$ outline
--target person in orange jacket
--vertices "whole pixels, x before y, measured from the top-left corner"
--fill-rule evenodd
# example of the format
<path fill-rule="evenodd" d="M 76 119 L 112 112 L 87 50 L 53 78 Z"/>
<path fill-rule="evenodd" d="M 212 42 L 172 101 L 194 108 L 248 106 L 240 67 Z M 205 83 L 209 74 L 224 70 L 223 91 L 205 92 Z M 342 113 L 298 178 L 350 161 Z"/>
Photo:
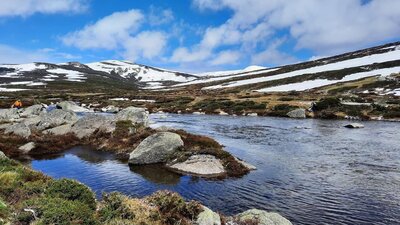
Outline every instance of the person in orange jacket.
<path fill-rule="evenodd" d="M 11 108 L 15 108 L 19 109 L 22 108 L 23 105 L 22 104 L 21 100 L 16 100 L 18 101 L 15 101 L 13 105 L 12 104 Z"/>

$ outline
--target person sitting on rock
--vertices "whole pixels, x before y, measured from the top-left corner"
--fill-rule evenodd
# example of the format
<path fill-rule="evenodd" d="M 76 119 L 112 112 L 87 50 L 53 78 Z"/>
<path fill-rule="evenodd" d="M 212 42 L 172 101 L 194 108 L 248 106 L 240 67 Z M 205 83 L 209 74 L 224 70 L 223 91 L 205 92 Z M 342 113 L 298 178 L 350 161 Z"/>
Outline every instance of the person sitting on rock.
<path fill-rule="evenodd" d="M 15 108 L 19 109 L 22 108 L 22 104 L 21 100 L 16 100 L 18 101 L 15 101 L 13 105 L 12 104 L 11 108 Z"/>

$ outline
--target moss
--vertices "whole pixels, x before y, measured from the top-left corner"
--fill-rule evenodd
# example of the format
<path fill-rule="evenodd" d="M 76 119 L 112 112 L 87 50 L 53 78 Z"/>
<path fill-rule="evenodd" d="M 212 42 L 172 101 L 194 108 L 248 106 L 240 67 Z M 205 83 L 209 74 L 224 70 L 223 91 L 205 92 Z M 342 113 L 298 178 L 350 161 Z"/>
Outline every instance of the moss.
<path fill-rule="evenodd" d="M 94 217 L 94 210 L 92 209 L 86 204 L 82 202 L 76 201 L 67 200 L 63 198 L 43 197 L 42 198 L 34 199 L 27 202 L 27 206 L 36 210 L 37 216 L 40 218 L 37 224 L 57 224 L 61 225 L 78 224 L 85 224 L 89 225 L 97 223 Z"/>

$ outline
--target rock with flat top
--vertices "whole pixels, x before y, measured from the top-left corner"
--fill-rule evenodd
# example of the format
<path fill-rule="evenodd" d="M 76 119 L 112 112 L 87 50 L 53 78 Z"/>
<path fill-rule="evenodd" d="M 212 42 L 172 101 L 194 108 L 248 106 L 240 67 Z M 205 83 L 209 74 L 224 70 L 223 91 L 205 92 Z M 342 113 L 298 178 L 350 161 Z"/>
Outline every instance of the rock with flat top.
<path fill-rule="evenodd" d="M 115 120 L 118 121 L 130 120 L 133 124 L 143 124 L 144 126 L 148 126 L 149 124 L 149 114 L 146 110 L 145 108 L 132 107 L 128 107 L 118 112 L 115 116 Z"/>
<path fill-rule="evenodd" d="M 4 132 L 6 133 L 4 134 L 14 134 L 24 138 L 28 138 L 31 134 L 31 129 L 26 124 L 22 123 L 18 123 L 7 127 Z"/>
<path fill-rule="evenodd" d="M 19 112 L 18 109 L 14 108 L 12 109 L 0 109 L 0 122 L 8 122 L 13 121 L 20 118 Z"/>
<path fill-rule="evenodd" d="M 219 214 L 214 212 L 208 208 L 204 206 L 202 206 L 203 211 L 198 215 L 197 219 L 194 224 L 197 225 L 221 225 L 221 219 Z"/>
<path fill-rule="evenodd" d="M 59 109 L 61 109 L 76 112 L 90 112 L 90 110 L 86 108 L 80 106 L 74 102 L 72 101 L 62 101 L 64 102 L 57 103 L 56 107 Z"/>
<path fill-rule="evenodd" d="M 179 171 L 182 172 L 195 175 L 206 176 L 211 176 L 224 174 L 225 172 L 224 168 L 220 160 L 215 157 L 216 156 L 208 155 L 194 155 L 189 157 L 186 161 L 174 164 L 169 166 L 171 168 Z"/>
<path fill-rule="evenodd" d="M 265 210 L 251 209 L 237 215 L 236 217 L 238 221 L 243 222 L 250 221 L 259 222 L 255 224 L 262 225 L 292 225 L 292 223 L 288 220 L 279 214 L 278 213 L 263 211 Z"/>
<path fill-rule="evenodd" d="M 141 142 L 134 151 L 130 154 L 129 163 L 133 165 L 139 165 L 159 163 L 164 163 L 168 160 L 171 155 L 181 147 L 183 147 L 184 144 L 181 138 L 178 134 L 170 132 L 159 132 L 148 137 Z"/>
<path fill-rule="evenodd" d="M 20 147 L 19 148 L 20 151 L 26 154 L 28 153 L 36 147 L 35 143 L 34 142 L 30 142 Z"/>
<path fill-rule="evenodd" d="M 26 108 L 20 110 L 20 116 L 23 117 L 33 117 L 38 116 L 47 109 L 41 104 L 36 104 L 38 105 L 33 105 Z"/>
<path fill-rule="evenodd" d="M 66 124 L 64 125 L 63 125 L 53 128 L 46 130 L 45 129 L 42 133 L 46 134 L 57 135 L 64 135 L 71 132 L 71 129 L 72 125 L 70 124 Z"/>
<path fill-rule="evenodd" d="M 360 128 L 364 128 L 364 125 L 359 123 L 353 123 L 346 125 L 343 127 L 356 129 Z"/>
<path fill-rule="evenodd" d="M 71 124 L 75 123 L 78 119 L 78 118 L 74 112 L 60 109 L 55 109 L 51 111 L 50 112 L 41 114 L 40 118 L 40 122 L 37 124 L 36 129 L 41 130 L 49 129 L 52 128 L 67 124 Z"/>
<path fill-rule="evenodd" d="M 108 117 L 100 115 L 89 115 L 84 117 L 83 117 L 76 122 L 71 128 L 71 132 L 73 132 L 78 138 L 82 138 L 87 137 L 93 134 L 96 130 L 100 130 L 107 133 L 112 133 L 116 128 L 116 124 L 112 117 Z"/>

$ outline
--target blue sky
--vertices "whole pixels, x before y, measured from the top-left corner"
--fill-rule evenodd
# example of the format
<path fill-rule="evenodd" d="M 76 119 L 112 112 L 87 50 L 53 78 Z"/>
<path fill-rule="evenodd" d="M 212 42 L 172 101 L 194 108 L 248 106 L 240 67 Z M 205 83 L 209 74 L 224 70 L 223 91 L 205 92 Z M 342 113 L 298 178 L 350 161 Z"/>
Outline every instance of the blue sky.
<path fill-rule="evenodd" d="M 0 63 L 22 63 L 34 61 L 60 62 L 73 61 L 88 62 L 111 59 L 122 59 L 164 68 L 194 72 L 243 68 L 250 65 L 274 66 L 293 63 L 400 40 L 400 0 L 299 0 L 295 1 L 277 0 L 52 0 L 2 0 L 0 11 Z"/>

